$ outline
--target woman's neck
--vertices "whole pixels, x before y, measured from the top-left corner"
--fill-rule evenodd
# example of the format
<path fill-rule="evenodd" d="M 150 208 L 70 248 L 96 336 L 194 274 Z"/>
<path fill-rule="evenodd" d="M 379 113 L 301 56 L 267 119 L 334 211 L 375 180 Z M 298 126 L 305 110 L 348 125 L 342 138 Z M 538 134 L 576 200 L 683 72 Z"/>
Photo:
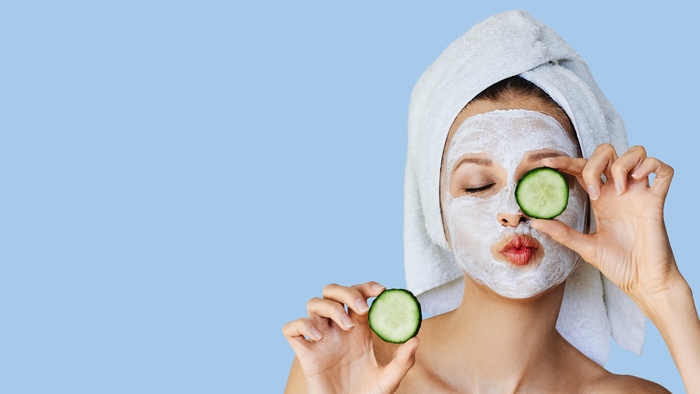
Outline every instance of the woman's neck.
<path fill-rule="evenodd" d="M 561 358 L 565 342 L 555 329 L 564 291 L 564 284 L 559 285 L 536 297 L 524 300 L 507 299 L 496 294 L 486 287 L 466 278 L 463 302 L 457 310 L 444 315 L 441 345 L 446 347 L 440 353 L 449 355 L 444 359 L 439 361 L 455 386 L 482 391 L 496 389 L 500 392 L 517 390 L 535 379 L 540 381 L 543 376 L 551 376 Z"/>

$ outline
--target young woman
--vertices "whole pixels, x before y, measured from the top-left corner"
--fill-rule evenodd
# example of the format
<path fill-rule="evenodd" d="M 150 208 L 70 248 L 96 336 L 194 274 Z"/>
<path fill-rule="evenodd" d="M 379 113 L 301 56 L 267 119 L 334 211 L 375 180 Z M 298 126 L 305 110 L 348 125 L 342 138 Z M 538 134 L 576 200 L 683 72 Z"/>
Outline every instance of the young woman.
<path fill-rule="evenodd" d="M 374 282 L 348 287 L 330 285 L 308 303 L 308 316 L 286 324 L 283 330 L 296 354 L 286 392 L 347 393 L 436 392 L 547 392 L 620 391 L 666 392 L 660 385 L 636 377 L 612 375 L 602 367 L 608 354 L 591 340 L 600 331 L 631 348 L 639 345 L 639 320 L 634 313 L 640 310 L 660 329 L 689 392 L 700 391 L 700 380 L 694 372 L 700 369 L 700 326 L 691 291 L 677 268 L 664 226 L 663 206 L 674 170 L 638 147 L 617 151 L 626 144 L 622 122 L 597 88 L 580 57 L 556 34 L 524 12 L 509 12 L 492 17 L 455 41 L 425 73 L 413 92 L 409 120 L 409 149 L 406 179 L 406 223 L 405 240 L 407 283 L 434 317 L 424 320 L 418 336 L 401 345 L 386 344 L 373 335 L 367 324 L 368 299 L 381 293 L 384 287 Z M 519 209 L 513 191 L 518 180 L 530 168 L 552 167 L 569 175 L 570 200 L 565 211 L 554 220 L 531 219 Z M 575 320 L 577 315 L 589 316 L 585 321 Z M 657 175 L 650 186 L 647 177 Z"/>

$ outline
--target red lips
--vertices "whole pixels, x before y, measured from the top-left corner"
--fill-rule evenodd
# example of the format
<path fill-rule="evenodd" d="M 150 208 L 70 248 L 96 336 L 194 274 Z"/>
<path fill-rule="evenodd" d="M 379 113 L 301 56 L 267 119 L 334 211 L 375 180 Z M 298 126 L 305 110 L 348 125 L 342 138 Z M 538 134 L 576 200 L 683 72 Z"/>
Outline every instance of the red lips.
<path fill-rule="evenodd" d="M 541 245 L 538 241 L 528 236 L 522 235 L 516 235 L 509 239 L 503 248 L 500 252 L 508 261 L 517 266 L 523 266 L 529 263 L 532 257 L 539 249 Z"/>

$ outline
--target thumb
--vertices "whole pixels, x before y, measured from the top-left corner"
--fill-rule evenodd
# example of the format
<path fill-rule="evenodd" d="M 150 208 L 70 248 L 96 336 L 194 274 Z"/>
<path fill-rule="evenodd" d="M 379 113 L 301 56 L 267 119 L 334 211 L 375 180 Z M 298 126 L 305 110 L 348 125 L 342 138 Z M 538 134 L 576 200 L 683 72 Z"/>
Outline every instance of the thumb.
<path fill-rule="evenodd" d="M 380 373 L 378 385 L 383 393 L 394 393 L 398 388 L 401 381 L 405 376 L 406 374 L 415 363 L 415 353 L 418 347 L 420 341 L 417 337 L 413 337 L 408 341 L 401 345 L 397 350 L 394 359 L 387 365 L 383 369 Z"/>
<path fill-rule="evenodd" d="M 532 227 L 539 231 L 544 233 L 559 243 L 578 253 L 584 260 L 590 262 L 590 257 L 591 243 L 589 235 L 583 234 L 571 228 L 567 225 L 558 220 L 551 220 L 535 219 L 532 223 Z"/>

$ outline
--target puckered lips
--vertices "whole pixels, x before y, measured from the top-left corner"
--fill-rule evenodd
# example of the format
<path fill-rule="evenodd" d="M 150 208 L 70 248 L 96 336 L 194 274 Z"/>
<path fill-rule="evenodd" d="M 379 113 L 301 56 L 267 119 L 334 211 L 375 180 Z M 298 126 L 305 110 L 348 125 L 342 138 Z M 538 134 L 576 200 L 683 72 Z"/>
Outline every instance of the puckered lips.
<path fill-rule="evenodd" d="M 523 234 L 517 234 L 512 236 L 508 237 L 494 245 L 497 252 L 495 257 L 508 262 L 516 266 L 524 266 L 539 261 L 544 252 L 540 243 L 529 235 Z"/>

